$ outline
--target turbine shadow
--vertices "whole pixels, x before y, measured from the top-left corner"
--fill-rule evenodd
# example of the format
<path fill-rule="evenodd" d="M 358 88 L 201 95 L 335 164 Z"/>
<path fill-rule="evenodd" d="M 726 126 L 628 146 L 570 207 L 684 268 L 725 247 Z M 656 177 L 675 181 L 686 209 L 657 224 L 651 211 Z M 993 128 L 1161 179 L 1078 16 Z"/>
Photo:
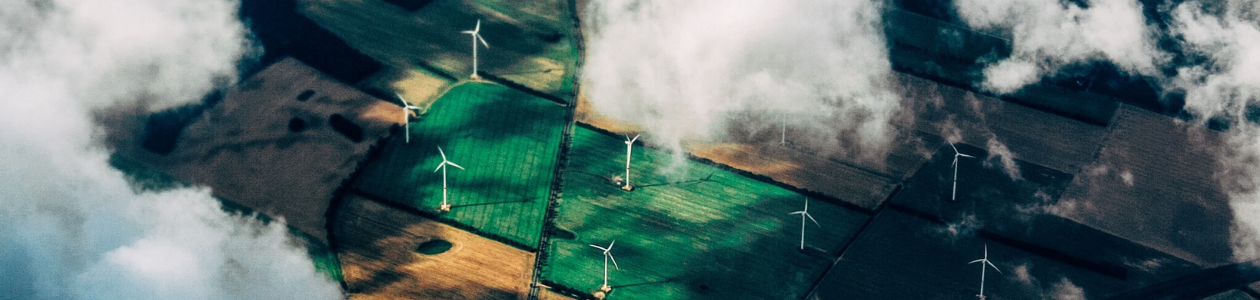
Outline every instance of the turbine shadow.
<path fill-rule="evenodd" d="M 457 208 L 463 207 L 480 206 L 491 205 L 502 204 L 519 203 L 523 203 L 531 201 L 536 198 L 522 198 L 524 199 L 516 200 L 501 201 L 495 202 L 481 203 L 454 205 L 451 206 L 452 209 Z"/>
<path fill-rule="evenodd" d="M 679 185 L 692 184 L 694 183 L 709 182 L 714 174 L 715 173 L 711 173 L 703 178 L 682 181 L 658 183 L 641 185 L 636 185 L 635 188 L 643 188 L 660 186 Z"/>
<path fill-rule="evenodd" d="M 657 281 L 653 281 L 621 285 L 611 286 L 609 287 L 614 289 L 629 287 L 649 285 L 662 284 L 670 283 L 678 281 L 676 278 L 671 278 L 665 280 Z"/>

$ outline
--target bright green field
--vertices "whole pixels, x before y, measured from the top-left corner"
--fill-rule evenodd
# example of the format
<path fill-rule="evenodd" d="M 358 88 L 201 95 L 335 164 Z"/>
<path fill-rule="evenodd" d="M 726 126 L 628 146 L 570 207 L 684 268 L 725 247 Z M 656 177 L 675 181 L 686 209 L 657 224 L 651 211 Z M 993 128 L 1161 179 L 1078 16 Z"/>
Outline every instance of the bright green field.
<path fill-rule="evenodd" d="M 565 177 L 563 199 L 558 205 L 557 228 L 572 233 L 572 239 L 564 231 L 553 235 L 544 279 L 561 286 L 588 292 L 602 284 L 602 253 L 588 244 L 606 245 L 616 239 L 612 253 L 622 270 L 610 270 L 609 283 L 614 289 L 607 299 L 799 299 L 833 261 L 842 247 L 867 219 L 867 215 L 818 201 L 811 201 L 809 211 L 822 225 L 807 224 L 806 251 L 799 250 L 801 218 L 788 213 L 802 208 L 805 197 L 787 190 L 706 165 L 688 161 L 682 168 L 684 179 L 673 183 L 657 171 L 669 165 L 672 159 L 668 154 L 636 146 L 633 152 L 632 178 L 637 190 L 626 193 L 610 182 L 609 177 L 624 173 L 625 145 L 622 138 L 610 136 L 582 127 L 576 127 Z"/>
<path fill-rule="evenodd" d="M 427 211 L 434 211 L 442 202 L 442 173 L 433 171 L 441 161 L 437 147 L 442 147 L 448 159 L 466 169 L 462 170 L 452 167 L 448 168 L 449 201 L 452 205 L 451 211 L 440 215 L 441 219 L 469 226 L 487 235 L 502 237 L 529 247 L 537 247 L 564 125 L 565 108 L 549 101 L 531 96 L 496 84 L 482 83 L 466 83 L 455 87 L 438 99 L 421 119 L 411 121 L 411 143 L 405 143 L 402 134 L 394 135 L 378 158 L 369 163 L 356 183 L 356 188 L 361 192 Z"/>

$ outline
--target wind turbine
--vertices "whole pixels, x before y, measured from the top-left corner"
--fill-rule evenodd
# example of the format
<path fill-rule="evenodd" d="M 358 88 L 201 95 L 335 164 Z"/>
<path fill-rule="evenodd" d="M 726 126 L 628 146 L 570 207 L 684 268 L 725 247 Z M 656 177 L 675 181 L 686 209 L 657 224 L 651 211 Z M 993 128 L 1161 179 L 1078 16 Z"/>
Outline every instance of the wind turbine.
<path fill-rule="evenodd" d="M 982 269 L 982 276 L 981 280 L 980 291 L 977 297 L 981 300 L 987 299 L 983 292 L 984 290 L 985 272 L 988 266 L 994 268 L 997 272 L 1001 273 L 999 269 L 987 259 L 987 243 L 984 249 L 984 258 L 975 260 L 968 263 L 968 264 L 981 263 Z"/>
<path fill-rule="evenodd" d="M 615 243 L 615 240 L 613 240 L 608 247 L 602 247 L 597 245 L 591 244 L 590 246 L 598 249 L 602 251 L 604 258 L 604 274 L 603 283 L 600 288 L 601 291 L 607 292 L 611 290 L 611 287 L 607 284 L 608 272 L 607 266 L 610 259 L 612 260 L 614 266 L 619 270 L 619 267 L 610 252 L 610 251 Z"/>
<path fill-rule="evenodd" d="M 436 172 L 440 169 L 443 175 L 443 201 L 440 207 L 440 211 L 445 212 L 450 210 L 450 205 L 447 200 L 447 166 L 453 166 L 463 170 L 464 168 L 448 160 L 447 159 L 443 151 L 440 147 L 437 147 L 442 158 L 442 162 L 438 165 L 434 172 Z"/>
<path fill-rule="evenodd" d="M 787 117 L 785 114 L 781 121 L 781 146 L 786 146 L 786 140 L 785 142 L 786 134 L 786 121 Z"/>
<path fill-rule="evenodd" d="M 473 30 L 463 31 L 460 33 L 466 34 L 470 34 L 472 37 L 473 59 L 473 71 L 471 77 L 473 79 L 478 79 L 480 78 L 477 71 L 477 48 L 476 46 L 479 40 L 488 50 L 489 47 L 483 37 L 479 35 L 480 25 L 480 20 L 478 20 L 474 29 Z"/>
<path fill-rule="evenodd" d="M 970 155 L 960 153 L 956 147 L 951 143 L 949 144 L 955 153 L 954 158 L 952 164 L 954 170 L 953 181 L 953 186 L 951 196 L 951 201 L 954 201 L 956 198 L 957 174 L 958 167 L 959 157 L 976 158 Z"/>
<path fill-rule="evenodd" d="M 807 218 L 815 223 L 816 225 L 821 226 L 808 212 L 808 197 L 805 202 L 805 206 L 804 210 L 789 213 L 790 215 L 794 214 L 798 214 L 802 216 L 801 237 L 800 244 L 800 248 L 802 251 L 804 247 L 805 227 L 805 219 Z"/>
<path fill-rule="evenodd" d="M 640 135 L 637 135 L 633 138 L 629 138 L 627 134 L 625 143 L 627 147 L 625 184 L 623 185 L 622 189 L 630 192 L 633 188 L 630 182 L 630 166 L 632 146 L 637 139 Z"/>
<path fill-rule="evenodd" d="M 396 93 L 396 95 L 402 104 L 404 109 L 403 110 L 403 118 L 405 126 L 405 137 L 406 143 L 409 143 L 409 111 L 413 109 L 419 109 L 420 107 L 412 105 L 405 101 L 405 100 L 400 94 Z"/>

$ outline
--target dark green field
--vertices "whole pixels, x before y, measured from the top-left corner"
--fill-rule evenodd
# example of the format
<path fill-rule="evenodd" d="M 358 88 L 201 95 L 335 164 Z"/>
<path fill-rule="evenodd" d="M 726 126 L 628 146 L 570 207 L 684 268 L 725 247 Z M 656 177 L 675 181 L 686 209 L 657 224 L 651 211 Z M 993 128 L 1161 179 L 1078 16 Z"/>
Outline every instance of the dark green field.
<path fill-rule="evenodd" d="M 798 250 L 801 218 L 787 213 L 801 209 L 805 198 L 794 192 L 695 162 L 686 162 L 680 170 L 683 174 L 671 179 L 657 173 L 670 164 L 671 155 L 635 145 L 631 178 L 637 190 L 625 192 L 611 182 L 610 177 L 624 173 L 625 145 L 622 138 L 611 136 L 582 127 L 576 127 L 565 177 L 563 200 L 558 204 L 557 233 L 552 236 L 544 279 L 561 286 L 589 292 L 602 284 L 602 253 L 588 244 L 607 244 L 616 239 L 612 253 L 622 268 L 610 272 L 609 285 L 614 287 L 608 299 L 793 299 L 801 297 L 867 219 L 867 215 L 819 201 L 811 201 L 810 212 L 823 226 L 808 223 L 805 251 Z"/>
<path fill-rule="evenodd" d="M 442 202 L 442 172 L 433 172 L 441 160 L 437 147 L 441 145 L 449 160 L 467 169 L 448 168 L 449 198 L 453 209 L 439 218 L 470 226 L 485 234 L 501 237 L 531 247 L 536 247 L 540 232 L 564 125 L 565 107 L 496 84 L 480 83 L 466 83 L 453 88 L 435 102 L 421 119 L 412 121 L 410 143 L 405 143 L 403 134 L 394 135 L 377 159 L 372 160 L 356 182 L 356 188 L 364 193 L 425 211 L 433 211 Z"/>
<path fill-rule="evenodd" d="M 404 66 L 426 64 L 454 78 L 465 79 L 471 74 L 472 37 L 459 32 L 472 29 L 481 19 L 481 34 L 491 48 L 478 48 L 479 72 L 499 77 L 547 94 L 567 99 L 571 93 L 578 55 L 573 16 L 567 0 L 509 1 L 435 0 L 412 12 L 380 0 L 350 1 L 300 0 L 299 11 L 346 41 L 350 46 L 387 65 Z"/>

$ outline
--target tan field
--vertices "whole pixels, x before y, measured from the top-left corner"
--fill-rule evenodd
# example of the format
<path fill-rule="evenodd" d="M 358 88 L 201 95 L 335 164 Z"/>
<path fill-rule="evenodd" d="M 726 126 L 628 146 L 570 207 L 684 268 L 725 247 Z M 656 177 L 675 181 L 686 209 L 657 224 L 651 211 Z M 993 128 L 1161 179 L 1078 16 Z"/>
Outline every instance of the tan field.
<path fill-rule="evenodd" d="M 527 299 L 534 260 L 534 254 L 407 212 L 380 204 L 362 197 L 349 195 L 339 209 L 333 225 L 344 276 L 351 299 Z M 445 240 L 451 245 L 449 250 L 435 254 L 423 254 L 416 249 L 421 245 L 436 240 Z"/>
<path fill-rule="evenodd" d="M 140 148 L 138 141 L 120 143 L 118 153 L 148 164 L 189 183 L 212 187 L 214 195 L 236 202 L 273 217 L 282 217 L 292 226 L 326 242 L 325 214 L 337 188 L 352 174 L 376 140 L 390 134 L 390 127 L 400 124 L 399 106 L 387 103 L 344 85 L 293 59 L 286 59 L 276 63 L 227 92 L 222 102 L 209 108 L 182 131 L 172 152 L 166 155 L 154 154 Z M 330 123 L 333 115 L 342 116 L 361 130 L 361 140 L 357 142 L 333 129 Z M 302 129 L 295 131 L 290 128 L 292 122 L 300 122 Z"/>
<path fill-rule="evenodd" d="M 421 108 L 415 113 L 423 114 L 435 100 L 455 85 L 454 81 L 420 68 L 403 70 L 387 67 L 381 71 L 366 79 L 361 84 L 365 88 L 378 90 L 388 93 L 393 92 L 403 97 L 410 104 Z M 398 101 L 395 99 L 384 99 L 390 101 Z"/>

